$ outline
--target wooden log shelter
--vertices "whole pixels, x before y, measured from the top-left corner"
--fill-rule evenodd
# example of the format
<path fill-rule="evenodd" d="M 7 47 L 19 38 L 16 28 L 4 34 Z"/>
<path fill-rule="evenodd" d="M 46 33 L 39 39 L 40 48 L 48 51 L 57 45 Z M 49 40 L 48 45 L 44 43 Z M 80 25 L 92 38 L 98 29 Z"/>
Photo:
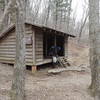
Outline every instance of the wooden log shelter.
<path fill-rule="evenodd" d="M 54 45 L 55 46 L 60 46 L 62 49 L 59 53 L 58 55 L 62 57 L 63 56 L 67 56 L 68 50 L 68 37 L 72 37 L 74 38 L 75 36 L 59 31 L 46 27 L 42 26 L 34 25 L 29 23 L 25 23 L 25 27 L 26 31 L 25 35 L 26 41 L 25 40 L 26 44 L 26 55 L 25 57 L 26 65 L 31 66 L 35 66 L 31 69 L 36 69 L 36 66 L 45 64 L 50 63 L 52 62 L 52 58 L 49 54 L 49 52 L 50 48 Z M 2 63 L 13 64 L 15 63 L 16 49 L 16 40 L 15 29 L 15 25 L 12 25 L 7 28 L 1 33 L 0 34 L 0 62 Z"/>

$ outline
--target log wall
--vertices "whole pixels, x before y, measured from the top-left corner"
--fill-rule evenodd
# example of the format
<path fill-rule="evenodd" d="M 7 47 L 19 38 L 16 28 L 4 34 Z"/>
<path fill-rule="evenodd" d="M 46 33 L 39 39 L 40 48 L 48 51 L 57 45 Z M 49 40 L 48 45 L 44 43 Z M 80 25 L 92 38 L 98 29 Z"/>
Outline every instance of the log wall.
<path fill-rule="evenodd" d="M 15 34 L 15 30 L 11 30 L 13 31 L 10 31 L 10 33 L 6 34 L 7 35 L 3 37 L 0 41 L 0 62 L 5 63 L 15 63 L 15 59 L 16 51 L 15 52 L 16 48 L 16 41 Z M 33 58 L 32 53 L 33 55 L 32 48 L 32 44 L 26 44 L 26 54 L 25 59 L 26 57 L 25 61 L 26 59 L 26 64 L 29 65 L 33 65 Z M 32 35 L 32 26 L 30 25 L 26 25 L 26 29 L 25 27 L 26 31 L 26 33 L 25 37 L 29 37 L 29 35 Z"/>
<path fill-rule="evenodd" d="M 36 30 L 35 33 L 35 57 L 36 63 L 44 62 L 43 61 L 43 35 L 42 31 L 38 30 Z"/>
<path fill-rule="evenodd" d="M 36 28 L 36 29 L 31 25 L 27 25 L 26 23 L 26 32 L 25 37 L 28 39 L 30 36 L 32 40 L 32 43 L 30 43 L 30 39 L 26 44 L 26 54 L 25 59 L 26 57 L 25 61 L 26 59 L 26 65 L 32 65 L 30 66 L 37 65 L 47 63 L 48 63 L 48 60 L 49 59 L 44 59 L 43 54 L 43 33 L 41 29 L 39 28 L 40 29 Z M 3 37 L 0 41 L 0 62 L 5 63 L 12 63 L 10 64 L 14 63 L 13 64 L 15 63 L 16 47 L 16 40 L 15 31 L 14 29 L 11 31 Z M 68 38 L 66 35 L 65 40 L 65 56 L 68 56 Z M 51 60 L 49 61 L 50 63 L 51 61 Z"/>

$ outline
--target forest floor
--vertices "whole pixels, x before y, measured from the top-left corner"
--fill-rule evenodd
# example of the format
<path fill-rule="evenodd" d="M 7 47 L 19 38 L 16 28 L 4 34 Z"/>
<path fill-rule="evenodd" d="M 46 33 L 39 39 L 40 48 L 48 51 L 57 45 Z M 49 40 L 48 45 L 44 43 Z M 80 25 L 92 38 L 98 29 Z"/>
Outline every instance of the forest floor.
<path fill-rule="evenodd" d="M 49 68 L 45 68 L 38 71 L 37 73 L 33 74 L 29 71 L 26 71 L 26 80 L 25 88 L 26 96 L 26 100 L 93 100 L 93 97 L 91 97 L 88 91 L 88 88 L 91 82 L 91 76 L 90 69 L 88 68 L 86 69 L 89 69 L 84 72 L 76 72 L 71 71 L 63 72 L 59 74 L 55 75 L 48 75 L 47 72 Z M 0 65 L 0 100 L 10 100 L 10 92 L 13 76 L 12 78 L 13 72 L 13 67 L 9 65 L 1 64 Z M 84 48 L 82 47 L 76 48 L 74 45 L 73 48 L 71 46 L 70 50 L 72 50 L 73 54 L 71 54 L 73 61 L 71 59 L 73 66 L 80 66 L 81 64 L 85 64 L 83 65 L 88 66 L 88 57 L 87 59 L 88 53 L 88 48 L 84 47 Z M 80 55 L 79 53 L 80 51 Z"/>

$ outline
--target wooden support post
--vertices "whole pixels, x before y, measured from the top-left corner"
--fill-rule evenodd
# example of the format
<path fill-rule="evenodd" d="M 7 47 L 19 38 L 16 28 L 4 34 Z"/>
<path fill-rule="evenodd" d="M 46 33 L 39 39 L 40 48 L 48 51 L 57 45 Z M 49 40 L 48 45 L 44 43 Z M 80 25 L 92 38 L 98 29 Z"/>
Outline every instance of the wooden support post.
<path fill-rule="evenodd" d="M 56 47 L 57 45 L 57 40 L 56 35 L 55 33 L 54 40 L 54 46 Z M 55 47 L 55 51 L 57 55 L 57 50 Z"/>
<path fill-rule="evenodd" d="M 56 48 L 57 44 L 57 40 L 56 35 L 55 33 L 54 41 L 54 45 Z"/>
<path fill-rule="evenodd" d="M 65 46 L 64 45 L 65 57 L 69 58 L 68 57 L 68 36 L 66 37 L 65 35 L 65 38 L 64 42 L 65 42 L 64 44 Z"/>
<path fill-rule="evenodd" d="M 32 73 L 35 73 L 37 70 L 37 66 L 33 65 L 35 66 L 32 66 Z"/>
<path fill-rule="evenodd" d="M 46 48 L 46 57 L 48 55 L 47 52 L 47 47 L 48 49 L 47 45 L 48 47 L 47 42 L 47 35 L 45 34 L 46 35 L 45 40 L 46 46 L 45 44 Z"/>

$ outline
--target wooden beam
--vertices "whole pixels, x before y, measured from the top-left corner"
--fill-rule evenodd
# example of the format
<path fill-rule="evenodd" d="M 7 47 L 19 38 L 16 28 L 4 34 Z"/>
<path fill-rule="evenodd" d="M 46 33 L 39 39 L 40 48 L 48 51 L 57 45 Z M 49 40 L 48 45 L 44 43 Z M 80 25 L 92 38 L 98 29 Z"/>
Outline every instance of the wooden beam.
<path fill-rule="evenodd" d="M 33 62 L 35 65 L 36 60 L 35 62 L 35 48 L 36 50 L 35 45 L 35 35 L 36 33 L 32 27 L 33 33 L 33 42 L 32 46 L 33 54 Z"/>
<path fill-rule="evenodd" d="M 57 44 L 57 41 L 56 34 L 53 35 L 55 35 L 54 38 L 54 46 L 58 45 Z"/>
<path fill-rule="evenodd" d="M 35 66 L 32 66 L 32 73 L 35 74 L 33 73 L 37 72 L 37 66 L 33 65 Z"/>
<path fill-rule="evenodd" d="M 65 57 L 68 57 L 68 35 L 67 37 L 65 37 L 64 43 L 65 41 L 64 45 L 66 45 L 64 47 Z"/>
<path fill-rule="evenodd" d="M 45 47 L 46 50 L 46 57 L 47 55 L 47 35 L 45 34 L 46 35 L 45 40 L 46 46 L 45 44 L 46 48 Z"/>

